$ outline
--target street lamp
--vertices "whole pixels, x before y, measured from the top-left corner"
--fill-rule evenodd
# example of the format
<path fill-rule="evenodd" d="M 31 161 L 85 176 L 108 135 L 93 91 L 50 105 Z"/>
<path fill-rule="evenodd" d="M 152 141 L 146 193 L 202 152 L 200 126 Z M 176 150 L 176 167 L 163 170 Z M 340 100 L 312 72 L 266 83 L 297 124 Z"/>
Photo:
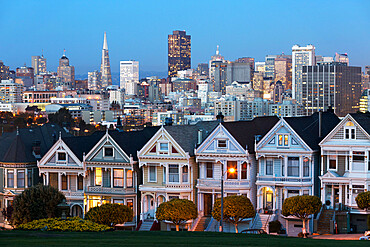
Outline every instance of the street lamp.
<path fill-rule="evenodd" d="M 224 214 L 223 210 L 223 206 L 224 190 L 224 176 L 228 171 L 230 174 L 234 174 L 236 171 L 236 169 L 235 168 L 231 168 L 223 172 L 223 164 L 221 164 L 221 196 L 221 218 L 220 223 L 219 232 L 223 232 L 223 214 Z"/>

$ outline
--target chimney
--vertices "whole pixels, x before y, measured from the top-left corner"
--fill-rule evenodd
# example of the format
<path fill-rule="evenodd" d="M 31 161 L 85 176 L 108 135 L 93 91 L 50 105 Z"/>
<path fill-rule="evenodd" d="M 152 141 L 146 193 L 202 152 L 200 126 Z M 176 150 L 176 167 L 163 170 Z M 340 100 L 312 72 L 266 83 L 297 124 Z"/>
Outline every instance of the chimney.
<path fill-rule="evenodd" d="M 321 125 L 322 127 L 322 113 L 323 112 L 319 111 L 319 135 L 318 133 L 320 139 L 321 137 L 322 133 L 321 135 L 322 130 Z"/>
<path fill-rule="evenodd" d="M 200 145 L 203 140 L 203 131 L 204 130 L 200 129 L 198 131 L 198 140 L 197 144 Z"/>

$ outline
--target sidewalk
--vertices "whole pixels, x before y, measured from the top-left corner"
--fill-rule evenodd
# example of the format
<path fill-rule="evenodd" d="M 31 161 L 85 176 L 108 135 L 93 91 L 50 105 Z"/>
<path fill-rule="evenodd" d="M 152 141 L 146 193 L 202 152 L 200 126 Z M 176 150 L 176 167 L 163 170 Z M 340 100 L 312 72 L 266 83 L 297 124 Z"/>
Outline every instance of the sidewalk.
<path fill-rule="evenodd" d="M 310 237 L 313 239 L 323 239 L 340 240 L 360 240 L 358 239 L 362 236 L 364 236 L 364 234 L 328 234 L 326 235 L 315 235 Z"/>

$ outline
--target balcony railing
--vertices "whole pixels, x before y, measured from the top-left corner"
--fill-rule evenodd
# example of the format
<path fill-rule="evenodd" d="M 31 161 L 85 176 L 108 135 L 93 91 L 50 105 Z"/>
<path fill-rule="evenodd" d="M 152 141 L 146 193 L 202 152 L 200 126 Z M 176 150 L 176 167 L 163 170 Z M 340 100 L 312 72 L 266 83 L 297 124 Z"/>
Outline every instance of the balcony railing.
<path fill-rule="evenodd" d="M 221 180 L 209 179 L 198 179 L 198 186 L 205 187 L 220 187 L 221 185 Z M 238 181 L 240 180 L 233 181 L 228 180 L 224 181 L 224 187 L 241 187 L 245 188 L 246 187 L 250 187 L 250 185 L 249 181 Z"/>
<path fill-rule="evenodd" d="M 114 194 L 119 194 L 134 193 L 135 191 L 135 189 L 133 188 L 113 188 L 109 187 L 93 186 L 88 186 L 86 190 L 87 193 L 97 193 Z"/>
<path fill-rule="evenodd" d="M 190 189 L 190 184 L 165 184 L 166 188 L 182 189 Z"/>
<path fill-rule="evenodd" d="M 310 182 L 313 180 L 310 178 L 298 178 L 280 177 L 257 177 L 257 183 L 258 181 L 275 182 L 296 182 L 301 183 Z"/>
<path fill-rule="evenodd" d="M 82 197 L 84 196 L 84 192 L 82 191 L 62 191 L 65 196 L 68 197 Z"/>

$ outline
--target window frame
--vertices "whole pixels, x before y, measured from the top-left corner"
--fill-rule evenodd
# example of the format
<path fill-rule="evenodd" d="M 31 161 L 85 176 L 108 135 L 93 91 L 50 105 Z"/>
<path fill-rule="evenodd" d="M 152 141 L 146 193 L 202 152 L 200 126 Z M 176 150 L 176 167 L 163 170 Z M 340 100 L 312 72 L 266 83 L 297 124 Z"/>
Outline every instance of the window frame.
<path fill-rule="evenodd" d="M 103 184 L 103 172 L 101 167 L 95 167 L 94 172 L 94 186 L 102 186 Z M 98 178 L 97 174 L 98 168 L 100 171 L 100 184 L 96 182 L 98 181 L 97 178 Z"/>
<path fill-rule="evenodd" d="M 248 179 L 248 166 L 247 162 L 243 162 L 242 164 L 241 162 L 241 179 Z"/>
<path fill-rule="evenodd" d="M 272 159 L 266 159 L 265 171 L 265 175 L 268 176 L 273 176 L 274 170 L 274 160 Z M 271 162 L 271 167 L 269 164 L 271 171 L 271 173 L 269 174 L 267 173 L 268 169 L 268 162 Z"/>
<path fill-rule="evenodd" d="M 24 188 L 26 187 L 25 184 L 26 186 L 25 181 L 25 176 L 26 174 L 25 169 L 17 169 L 17 188 Z M 18 183 L 21 181 L 19 177 L 20 172 L 21 173 L 23 173 L 23 186 Z"/>
<path fill-rule="evenodd" d="M 110 146 L 104 146 L 103 149 L 103 157 L 113 158 L 114 156 L 114 148 Z M 107 155 L 106 152 L 107 149 L 111 149 L 112 151 L 112 155 Z"/>
<path fill-rule="evenodd" d="M 148 168 L 148 182 L 152 183 L 156 183 L 157 181 L 157 166 L 153 165 L 149 165 Z M 154 171 L 154 176 L 153 181 L 151 178 L 151 167 Z"/>
<path fill-rule="evenodd" d="M 63 174 L 61 176 L 61 190 L 65 190 L 64 191 L 68 190 L 68 176 Z"/>
<path fill-rule="evenodd" d="M 82 175 L 78 175 L 77 178 L 77 190 L 79 191 L 83 191 L 84 188 L 82 187 L 84 187 L 83 180 L 84 182 L 83 177 Z M 79 186 L 82 185 L 81 187 Z"/>
<path fill-rule="evenodd" d="M 328 155 L 328 159 L 327 168 L 329 170 L 336 171 L 338 168 L 338 156 L 336 155 Z M 335 161 L 335 168 L 331 168 L 331 161 Z"/>
<path fill-rule="evenodd" d="M 134 184 L 134 177 L 133 170 L 129 169 L 127 169 L 126 172 L 126 188 L 133 188 Z M 130 172 L 131 176 L 129 177 L 128 175 Z M 131 184 L 129 184 L 129 181 L 131 181 Z"/>
<path fill-rule="evenodd" d="M 227 149 L 228 147 L 228 143 L 227 139 L 217 139 L 217 148 L 220 149 Z M 224 146 L 223 147 L 223 143 L 221 147 L 220 145 L 220 141 L 225 142 Z"/>
<path fill-rule="evenodd" d="M 211 162 L 206 162 L 205 170 L 206 170 L 205 178 L 209 179 L 213 179 L 214 175 L 214 164 Z M 208 176 L 209 174 L 210 171 L 212 176 Z"/>
<path fill-rule="evenodd" d="M 180 165 L 178 164 L 169 164 L 168 167 L 168 173 L 169 179 L 168 179 L 169 181 L 167 182 L 172 183 L 180 183 Z M 171 169 L 177 169 L 177 173 L 173 173 L 172 174 Z M 177 175 L 177 181 L 175 181 L 175 179 Z M 171 181 L 172 180 L 174 181 Z"/>
<path fill-rule="evenodd" d="M 290 177 L 300 177 L 300 158 L 298 157 L 288 157 L 287 170 L 287 176 Z M 298 158 L 298 162 L 297 161 L 298 165 L 296 166 L 289 166 L 289 160 L 297 160 L 296 158 Z M 297 175 L 294 175 L 293 172 L 293 168 L 297 168 L 298 166 L 298 170 Z M 291 175 L 290 173 L 291 171 Z M 289 169 L 290 168 L 292 169 Z"/>
<path fill-rule="evenodd" d="M 236 161 L 232 161 L 228 160 L 226 166 L 227 164 L 226 176 L 227 174 L 227 179 L 236 180 L 238 179 L 238 162 Z M 235 173 L 231 174 L 228 172 L 230 168 L 233 168 L 235 169 Z M 232 163 L 236 164 L 234 165 L 236 166 L 231 166 Z M 230 163 L 230 167 L 229 166 Z"/>
<path fill-rule="evenodd" d="M 187 165 L 185 165 L 181 167 L 181 172 L 182 182 L 185 183 L 189 183 L 189 166 Z M 184 172 L 184 171 L 186 167 L 186 172 Z M 185 180 L 184 178 L 186 178 L 186 182 Z"/>
<path fill-rule="evenodd" d="M 278 133 L 276 139 L 277 137 L 277 147 L 281 148 L 285 148 L 290 147 L 291 141 L 290 134 L 284 133 Z M 280 139 L 281 136 L 281 141 Z"/>
<path fill-rule="evenodd" d="M 124 186 L 124 172 L 125 170 L 121 168 L 114 168 L 113 171 L 113 187 L 116 188 L 123 188 Z M 119 176 L 119 174 L 116 175 L 116 171 L 118 174 L 118 172 L 122 172 L 122 176 Z M 121 186 L 119 182 L 121 182 L 122 185 Z"/>
<path fill-rule="evenodd" d="M 311 163 L 309 158 L 308 157 L 304 157 L 303 160 L 303 177 L 310 177 L 310 163 Z M 309 173 L 306 173 L 306 169 L 307 171 Z"/>
<path fill-rule="evenodd" d="M 163 142 L 158 142 L 159 147 L 158 150 L 159 154 L 169 154 L 169 150 L 170 148 L 169 149 L 169 145 L 170 147 L 169 142 L 165 142 L 161 141 Z M 167 150 L 162 149 L 162 144 L 166 144 L 167 146 Z"/>
<path fill-rule="evenodd" d="M 56 157 L 56 162 L 61 162 L 66 163 L 68 159 L 67 154 L 67 152 L 63 151 L 57 151 L 56 154 L 57 154 Z M 65 159 L 63 160 L 59 159 L 59 155 L 62 154 L 66 155 L 65 156 Z"/>
<path fill-rule="evenodd" d="M 7 169 L 7 174 L 6 172 L 7 178 L 7 182 L 6 180 L 7 184 L 6 184 L 7 186 L 5 187 L 10 188 L 14 188 L 14 173 L 15 175 L 14 169 Z M 9 180 L 9 174 L 12 174 L 12 180 Z M 12 186 L 9 186 L 9 181 L 12 181 Z"/>

